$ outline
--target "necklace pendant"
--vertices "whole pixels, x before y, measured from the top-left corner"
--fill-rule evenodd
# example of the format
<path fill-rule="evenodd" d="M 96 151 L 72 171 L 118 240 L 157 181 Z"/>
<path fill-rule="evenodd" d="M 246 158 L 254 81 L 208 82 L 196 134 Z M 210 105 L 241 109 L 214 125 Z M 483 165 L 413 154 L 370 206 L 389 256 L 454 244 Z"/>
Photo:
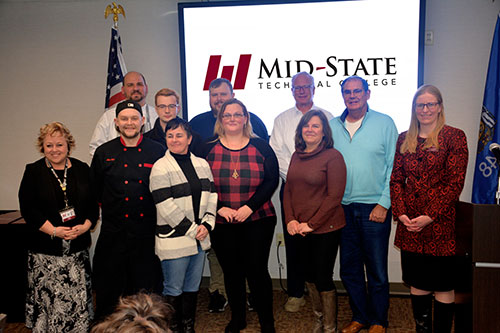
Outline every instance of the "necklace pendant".
<path fill-rule="evenodd" d="M 234 169 L 232 174 L 232 178 L 237 179 L 239 176 L 238 171 L 237 173 L 236 169 Z"/>
<path fill-rule="evenodd" d="M 61 186 L 61 189 L 64 191 L 66 191 L 66 186 Z"/>

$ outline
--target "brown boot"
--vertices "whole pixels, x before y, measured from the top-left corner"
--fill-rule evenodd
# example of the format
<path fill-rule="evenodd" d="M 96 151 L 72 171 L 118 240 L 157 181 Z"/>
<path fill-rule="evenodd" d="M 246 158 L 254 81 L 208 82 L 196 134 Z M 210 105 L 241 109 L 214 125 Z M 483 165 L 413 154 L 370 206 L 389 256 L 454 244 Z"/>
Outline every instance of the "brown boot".
<path fill-rule="evenodd" d="M 320 294 L 317 289 L 314 283 L 305 282 L 307 288 L 309 291 L 309 295 L 311 300 L 313 312 L 315 316 L 315 321 L 312 332 L 315 333 L 323 333 L 323 308 Z"/>
<path fill-rule="evenodd" d="M 323 333 L 332 333 L 336 332 L 337 326 L 337 310 L 336 293 L 335 289 L 330 291 L 325 291 L 320 293 L 323 309 L 323 315 L 324 313 L 323 322 Z"/>

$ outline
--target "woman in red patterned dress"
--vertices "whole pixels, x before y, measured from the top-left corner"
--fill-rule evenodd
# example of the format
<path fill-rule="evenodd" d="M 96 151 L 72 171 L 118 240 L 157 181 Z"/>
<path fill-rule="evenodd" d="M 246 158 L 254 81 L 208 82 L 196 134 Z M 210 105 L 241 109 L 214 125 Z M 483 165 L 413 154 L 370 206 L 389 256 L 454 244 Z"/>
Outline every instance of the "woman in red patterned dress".
<path fill-rule="evenodd" d="M 390 187 L 393 213 L 398 222 L 395 240 L 395 245 L 401 249 L 401 258 L 403 281 L 411 287 L 412 306 L 417 332 L 432 332 L 432 325 L 435 332 L 450 332 L 453 318 L 454 306 L 455 260 L 455 205 L 463 188 L 468 158 L 466 137 L 463 131 L 445 124 L 444 108 L 441 92 L 433 85 L 424 85 L 418 89 L 413 99 L 411 121 L 409 130 L 400 134 L 398 139 Z M 434 305 L 434 321 L 433 326 L 431 313 L 433 293 L 435 298 Z"/>

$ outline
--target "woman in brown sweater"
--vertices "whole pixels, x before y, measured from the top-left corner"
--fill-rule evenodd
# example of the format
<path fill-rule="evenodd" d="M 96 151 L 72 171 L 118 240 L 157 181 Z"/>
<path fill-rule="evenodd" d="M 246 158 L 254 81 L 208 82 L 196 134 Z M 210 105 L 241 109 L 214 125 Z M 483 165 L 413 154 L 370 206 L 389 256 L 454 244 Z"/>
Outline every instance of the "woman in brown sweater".
<path fill-rule="evenodd" d="M 346 168 L 343 157 L 333 146 L 331 129 L 323 112 L 315 110 L 311 110 L 304 115 L 297 126 L 295 140 L 296 151 L 292 156 L 287 176 L 284 195 L 284 207 L 288 234 L 304 236 L 300 245 L 301 261 L 316 320 L 313 332 L 334 332 L 336 328 L 336 314 L 335 289 L 333 281 L 333 270 L 340 238 L 340 230 L 345 224 L 344 213 L 341 204 L 346 182 Z"/>

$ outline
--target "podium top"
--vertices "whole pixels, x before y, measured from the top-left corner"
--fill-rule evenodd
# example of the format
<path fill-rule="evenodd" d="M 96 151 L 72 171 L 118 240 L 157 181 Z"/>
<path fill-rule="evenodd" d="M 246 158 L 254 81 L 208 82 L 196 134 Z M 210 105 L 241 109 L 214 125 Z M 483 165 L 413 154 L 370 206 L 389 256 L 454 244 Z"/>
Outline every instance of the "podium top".
<path fill-rule="evenodd" d="M 3 214 L 0 215 L 0 225 L 15 224 L 26 224 L 26 223 L 22 217 L 20 211 L 12 211 L 14 212 L 10 212 Z"/>

